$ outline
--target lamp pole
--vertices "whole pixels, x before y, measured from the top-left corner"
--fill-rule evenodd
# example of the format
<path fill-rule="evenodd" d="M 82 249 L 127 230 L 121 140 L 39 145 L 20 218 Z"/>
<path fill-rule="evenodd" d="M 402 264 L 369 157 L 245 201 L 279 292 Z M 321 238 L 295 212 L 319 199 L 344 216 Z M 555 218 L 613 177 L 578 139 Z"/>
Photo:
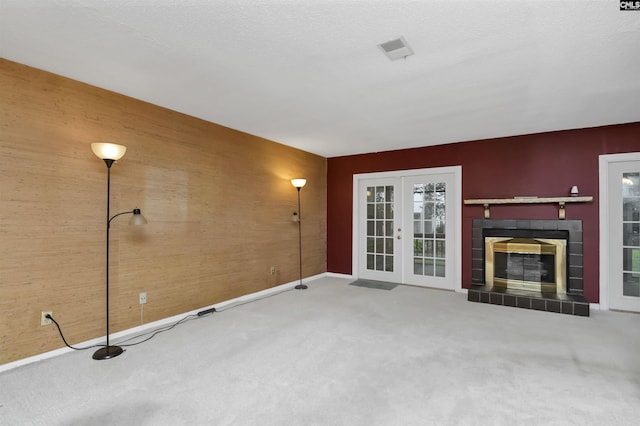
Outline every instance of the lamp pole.
<path fill-rule="evenodd" d="M 110 320 L 109 315 L 110 311 L 109 306 L 109 256 L 110 248 L 109 244 L 110 236 L 110 223 L 112 218 L 110 216 L 110 179 L 111 167 L 116 160 L 110 159 L 103 159 L 108 169 L 107 184 L 107 202 L 106 225 L 106 346 L 96 351 L 93 355 L 93 359 L 100 360 L 113 358 L 123 353 L 123 349 L 118 346 L 110 346 Z"/>
<path fill-rule="evenodd" d="M 307 285 L 303 284 L 302 279 L 302 248 L 301 225 L 301 212 L 300 191 L 302 187 L 306 184 L 306 179 L 292 179 L 291 182 L 294 187 L 296 187 L 297 191 L 298 208 L 297 217 L 298 224 L 299 242 L 299 275 L 300 283 L 293 288 L 297 289 L 308 289 Z"/>
<path fill-rule="evenodd" d="M 106 345 L 96 351 L 93 355 L 93 359 L 100 360 L 113 358 L 123 353 L 122 346 L 110 346 L 110 333 L 109 280 L 110 226 L 111 221 L 116 217 L 125 214 L 134 214 L 129 224 L 145 224 L 146 220 L 141 214 L 140 209 L 136 209 L 119 213 L 111 217 L 110 214 L 110 180 L 111 168 L 114 163 L 124 155 L 126 148 L 125 146 L 107 143 L 94 143 L 91 148 L 95 154 L 104 161 L 108 169 L 107 178 L 107 201 L 106 224 Z"/>

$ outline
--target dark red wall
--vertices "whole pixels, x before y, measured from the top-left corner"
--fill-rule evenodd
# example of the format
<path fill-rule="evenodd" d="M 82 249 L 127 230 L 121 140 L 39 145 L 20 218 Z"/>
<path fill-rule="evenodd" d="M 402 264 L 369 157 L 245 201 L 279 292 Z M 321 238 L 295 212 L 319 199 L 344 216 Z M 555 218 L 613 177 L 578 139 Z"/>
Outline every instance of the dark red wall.
<path fill-rule="evenodd" d="M 462 165 L 462 198 L 509 198 L 520 195 L 534 195 L 540 197 L 567 196 L 571 185 L 578 185 L 581 195 L 595 197 L 592 203 L 567 204 L 567 219 L 583 219 L 584 267 L 584 295 L 589 302 L 599 302 L 598 167 L 598 156 L 604 154 L 640 151 L 640 123 L 628 124 L 512 137 L 368 154 L 328 158 L 327 267 L 328 272 L 352 274 L 352 192 L 353 174 Z M 558 207 L 552 204 L 495 206 L 491 208 L 491 218 L 496 219 L 557 219 Z M 462 243 L 462 286 L 468 288 L 471 282 L 471 219 L 483 217 L 483 206 L 463 206 Z"/>

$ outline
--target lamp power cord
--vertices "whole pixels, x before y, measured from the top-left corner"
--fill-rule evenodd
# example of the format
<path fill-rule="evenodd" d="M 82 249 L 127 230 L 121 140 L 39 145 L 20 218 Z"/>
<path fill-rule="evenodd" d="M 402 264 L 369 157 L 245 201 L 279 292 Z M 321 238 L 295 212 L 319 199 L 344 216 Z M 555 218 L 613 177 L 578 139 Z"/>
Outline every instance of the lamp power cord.
<path fill-rule="evenodd" d="M 206 313 L 202 314 L 200 312 L 196 315 L 188 315 L 174 323 L 157 329 L 128 338 L 118 343 L 118 346 L 125 347 L 134 346 L 145 342 L 151 339 L 160 333 L 168 331 L 180 324 L 191 319 L 199 318 L 209 313 L 215 312 L 215 308 L 211 308 L 214 310 L 209 309 Z M 59 324 L 50 314 L 46 314 L 44 318 L 50 319 L 57 327 L 59 334 L 65 345 L 67 347 L 74 350 L 86 350 L 107 346 L 104 344 L 97 344 L 84 347 L 76 347 L 69 344 L 64 335 Z M 131 343 L 124 343 L 147 336 L 150 335 L 143 340 Z"/>
<path fill-rule="evenodd" d="M 46 313 L 45 318 L 50 320 L 55 324 L 62 339 L 65 345 L 69 348 L 75 350 L 85 350 L 104 346 L 106 345 L 93 345 L 86 347 L 78 348 L 80 347 L 75 347 L 69 344 L 66 340 L 59 324 L 52 316 L 51 314 L 47 314 Z"/>
<path fill-rule="evenodd" d="M 117 343 L 118 346 L 125 347 L 135 346 L 148 341 L 159 334 L 170 330 L 181 324 L 190 320 L 199 319 L 205 316 L 209 316 L 215 312 L 223 312 L 244 305 L 262 300 L 279 295 L 286 292 L 294 290 L 292 289 L 285 290 L 259 298 L 234 304 L 222 310 L 218 310 L 213 307 L 200 311 L 196 314 L 191 314 L 187 315 L 173 324 L 167 325 L 129 338 Z M 51 314 L 46 314 L 44 318 L 51 320 L 56 326 L 60 336 L 63 341 L 65 346 L 73 350 L 86 350 L 107 346 L 104 344 L 97 344 L 84 347 L 76 347 L 69 344 L 66 339 L 59 324 Z M 144 338 L 135 342 L 134 340 Z M 133 341 L 132 343 L 125 343 Z"/>

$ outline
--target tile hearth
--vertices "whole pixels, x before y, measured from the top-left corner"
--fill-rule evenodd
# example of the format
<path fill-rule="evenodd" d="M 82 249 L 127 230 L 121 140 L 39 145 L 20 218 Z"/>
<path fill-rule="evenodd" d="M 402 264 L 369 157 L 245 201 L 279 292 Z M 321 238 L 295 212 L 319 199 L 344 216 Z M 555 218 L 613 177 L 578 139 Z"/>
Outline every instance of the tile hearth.
<path fill-rule="evenodd" d="M 474 219 L 473 224 L 472 251 L 472 284 L 468 291 L 468 301 L 499 305 L 582 316 L 589 316 L 589 303 L 583 298 L 582 220 L 508 220 Z M 521 230 L 562 231 L 568 233 L 567 244 L 567 284 L 566 293 L 547 293 L 485 285 L 484 259 L 485 233 L 495 229 L 510 230 Z"/>
<path fill-rule="evenodd" d="M 582 296 L 574 295 L 552 294 L 535 293 L 530 291 L 509 289 L 498 287 L 491 287 L 483 285 L 472 285 L 468 292 L 468 301 L 492 304 L 513 307 L 582 316 L 589 316 L 589 304 Z"/>

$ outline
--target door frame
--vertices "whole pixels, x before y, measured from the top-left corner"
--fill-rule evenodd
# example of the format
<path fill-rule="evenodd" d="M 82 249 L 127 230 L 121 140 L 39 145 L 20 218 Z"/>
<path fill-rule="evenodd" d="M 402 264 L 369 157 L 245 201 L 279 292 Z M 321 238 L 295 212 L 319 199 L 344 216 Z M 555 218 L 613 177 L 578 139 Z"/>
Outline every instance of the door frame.
<path fill-rule="evenodd" d="M 364 173 L 353 175 L 352 206 L 352 276 L 357 279 L 359 272 L 358 253 L 359 255 L 359 202 L 358 198 L 360 181 L 368 179 L 400 178 L 419 175 L 446 174 L 454 174 L 455 197 L 452 201 L 454 222 L 454 236 L 455 248 L 453 256 L 454 260 L 454 291 L 463 293 L 466 292 L 462 287 L 462 270 L 461 272 L 462 263 L 462 165 L 450 166 L 430 168 L 382 172 Z M 401 229 L 407 229 L 404 222 L 404 217 L 401 217 Z M 402 268 L 402 282 L 404 282 L 404 268 Z"/>
<path fill-rule="evenodd" d="M 609 181 L 609 168 L 612 163 L 635 161 L 640 161 L 640 152 L 635 153 L 605 154 L 599 156 L 599 270 L 599 308 L 602 310 L 610 310 L 609 289 L 609 274 L 610 270 L 609 259 L 609 211 L 608 207 L 609 201 L 609 193 L 608 189 Z"/>

